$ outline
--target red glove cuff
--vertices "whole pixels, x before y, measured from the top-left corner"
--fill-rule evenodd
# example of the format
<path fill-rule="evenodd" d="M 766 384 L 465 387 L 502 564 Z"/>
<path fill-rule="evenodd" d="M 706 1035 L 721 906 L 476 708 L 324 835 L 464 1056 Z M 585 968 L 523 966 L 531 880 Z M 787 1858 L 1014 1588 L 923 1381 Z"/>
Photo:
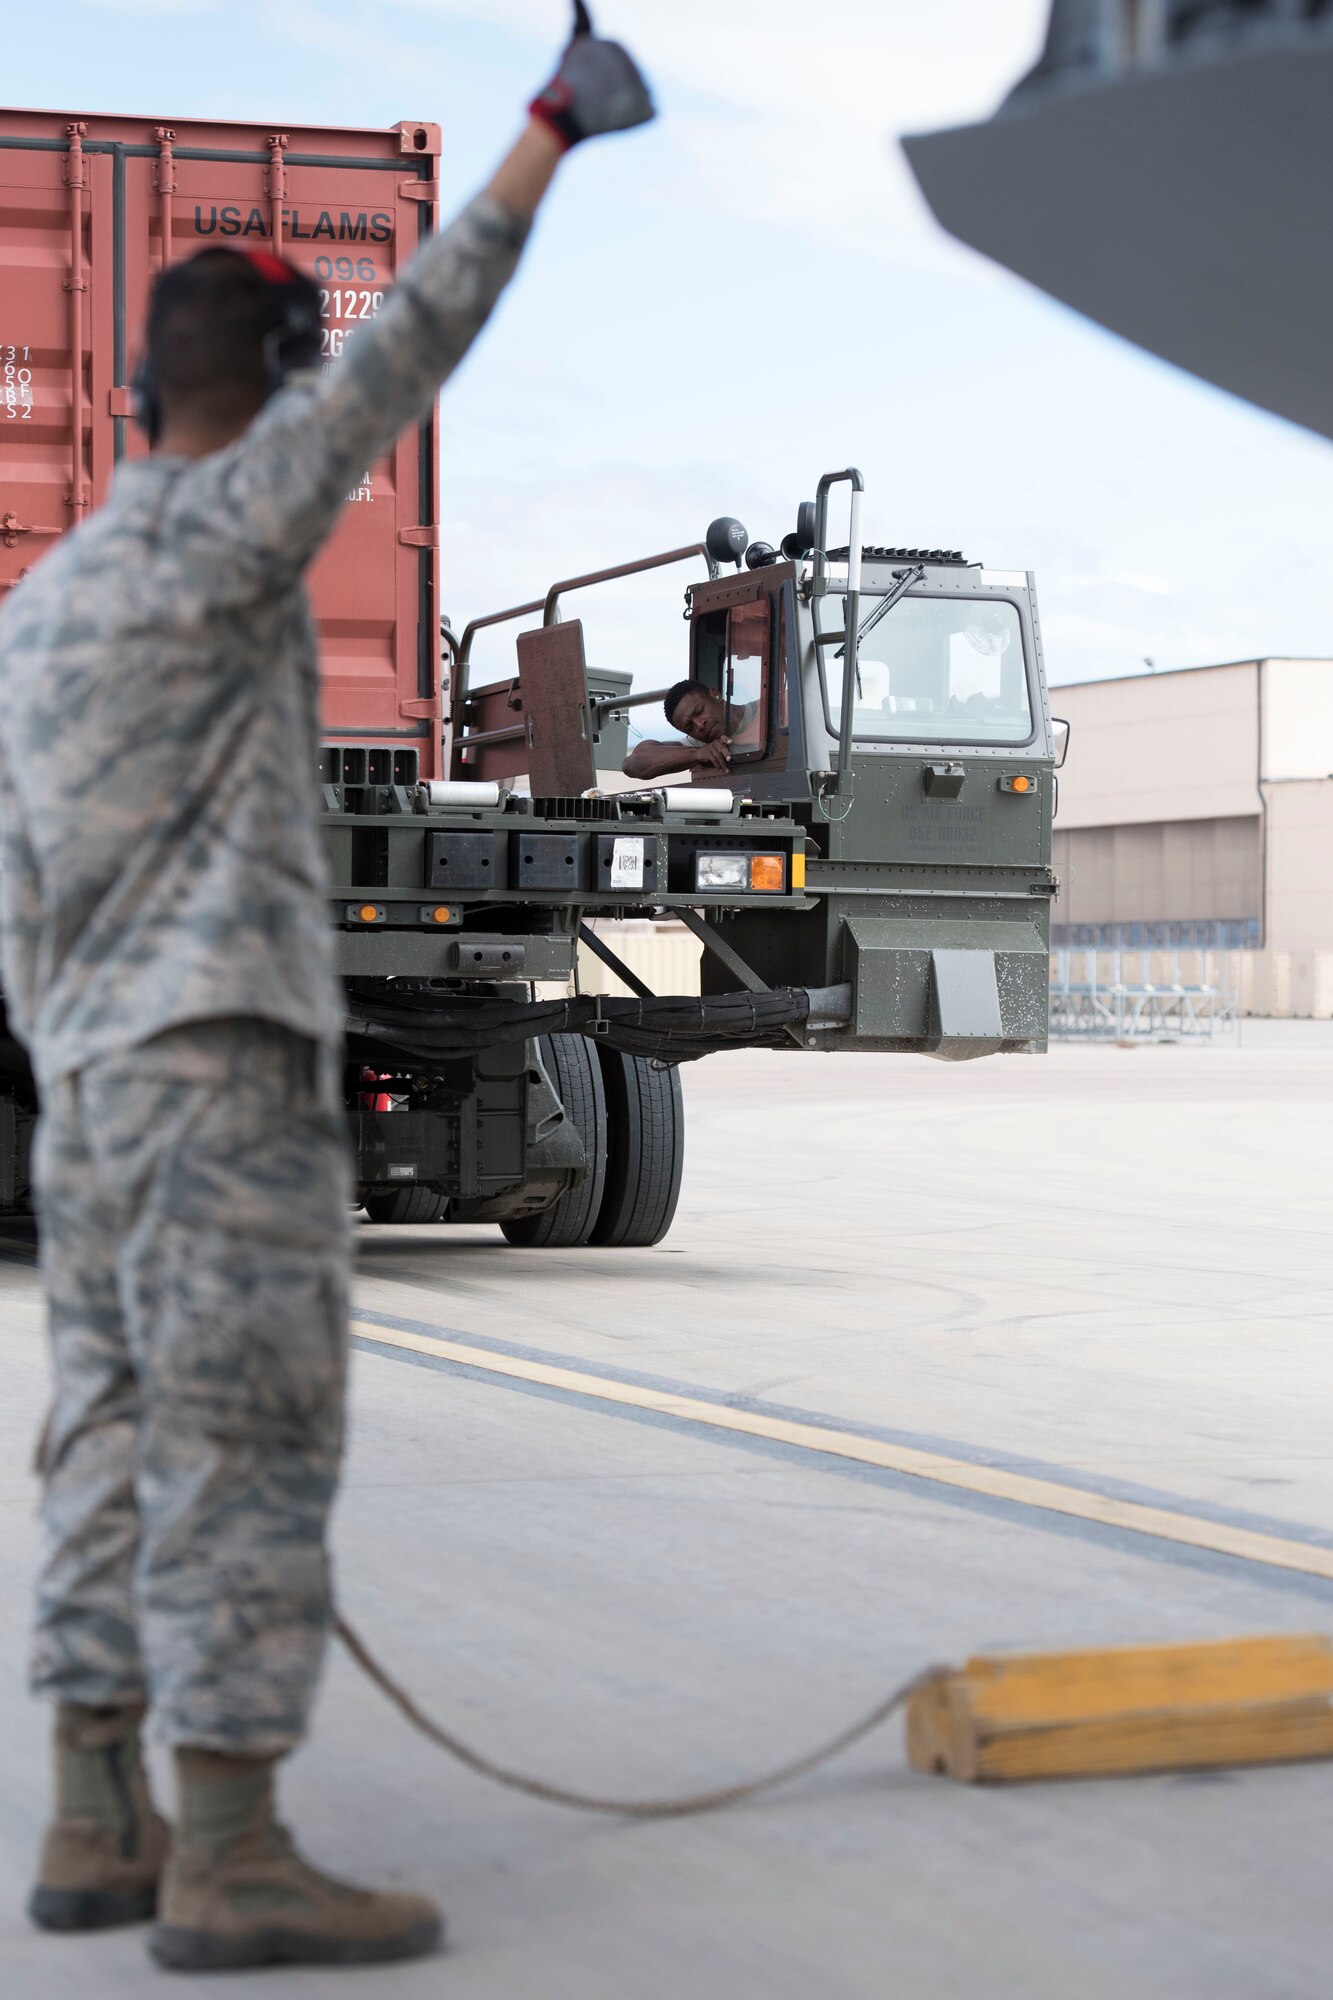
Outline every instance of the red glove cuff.
<path fill-rule="evenodd" d="M 557 77 L 541 91 L 528 107 L 530 116 L 541 120 L 557 138 L 566 152 L 583 137 L 572 118 L 573 92 L 568 84 Z"/>

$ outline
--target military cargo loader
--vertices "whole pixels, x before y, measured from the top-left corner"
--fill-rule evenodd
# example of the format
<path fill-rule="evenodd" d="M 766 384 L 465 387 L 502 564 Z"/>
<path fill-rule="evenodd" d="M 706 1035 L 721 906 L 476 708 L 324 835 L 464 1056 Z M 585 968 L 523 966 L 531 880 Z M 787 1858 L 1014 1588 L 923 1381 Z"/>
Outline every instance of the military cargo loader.
<path fill-rule="evenodd" d="M 439 654 L 438 429 L 432 418 L 369 469 L 311 573 L 328 730 L 318 774 L 334 886 L 331 914 L 347 996 L 346 1100 L 363 1208 L 372 1221 L 497 1221 L 514 1244 L 651 1244 L 668 1228 L 679 1194 L 683 1133 L 678 1064 L 725 1047 L 917 1052 L 953 1059 L 1044 1048 L 1055 757 L 1032 580 L 943 551 L 861 546 L 859 472 L 828 473 L 778 549 L 723 517 L 701 542 L 555 583 L 536 600 L 476 619 Z M 154 272 L 216 240 L 280 247 L 320 285 L 330 367 L 435 218 L 439 127 L 406 120 L 385 133 L 19 112 L 0 113 L 0 162 L 14 227 L 0 249 L 9 317 L 0 329 L 0 592 L 101 498 L 116 463 L 146 449 L 130 419 L 134 340 Z M 607 792 L 597 774 L 622 762 L 629 716 L 663 698 L 586 662 L 581 622 L 560 617 L 568 594 L 675 563 L 692 565 L 681 668 L 740 716 L 729 767 L 700 782 Z M 661 915 L 684 921 L 704 945 L 701 994 L 653 995 L 615 953 L 615 923 Z M 24 1208 L 36 1098 L 24 1053 L 0 1026 L 0 1208 Z M 519 628 L 513 677 L 478 685 L 470 661 L 477 632 L 507 621 Z M 571 994 L 580 941 L 617 966 L 632 998 Z M 850 495 L 848 544 L 830 547 L 830 505 Z"/>
<path fill-rule="evenodd" d="M 948 1060 L 1044 1049 L 1058 729 L 1049 714 L 1032 577 L 986 569 L 951 551 L 859 546 L 860 473 L 828 473 L 780 550 L 750 540 L 736 520 L 715 520 L 703 543 L 554 584 L 544 598 L 474 621 L 448 648 L 452 706 L 448 778 L 396 785 L 350 743 L 325 751 L 325 823 L 340 895 L 333 914 L 349 997 L 350 1098 L 364 1201 L 372 1220 L 498 1221 L 512 1243 L 638 1245 L 658 1240 L 675 1210 L 683 1139 L 677 1064 L 725 1047 L 924 1053 Z M 695 782 L 604 793 L 596 772 L 622 755 L 628 714 L 661 703 L 663 690 L 635 693 L 586 668 L 582 621 L 559 618 L 564 594 L 665 564 L 693 560 L 704 573 L 687 588 L 687 673 L 745 719 L 728 768 Z M 704 945 L 700 996 L 653 995 L 614 951 L 614 922 L 672 915 Z M 542 616 L 519 635 L 514 679 L 475 686 L 470 647 L 482 626 Z M 572 981 L 581 939 L 611 965 L 636 997 L 535 996 L 537 983 Z M 829 496 L 841 482 L 852 488 L 850 544 L 828 547 Z"/>

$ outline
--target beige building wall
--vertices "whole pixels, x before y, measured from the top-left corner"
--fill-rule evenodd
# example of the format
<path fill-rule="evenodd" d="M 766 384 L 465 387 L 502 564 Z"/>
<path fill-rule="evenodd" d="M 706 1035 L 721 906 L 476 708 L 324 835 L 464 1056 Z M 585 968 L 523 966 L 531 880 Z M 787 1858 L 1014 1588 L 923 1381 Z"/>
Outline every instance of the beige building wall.
<path fill-rule="evenodd" d="M 1250 816 L 1074 828 L 1055 827 L 1053 862 L 1061 883 L 1061 893 L 1052 915 L 1059 925 L 1254 919 L 1260 914 L 1260 819 L 1256 812 Z"/>
<path fill-rule="evenodd" d="M 1267 951 L 1295 955 L 1333 952 L 1333 659 L 1275 658 L 1055 688 L 1051 707 L 1073 725 L 1068 759 L 1061 777 L 1054 854 L 1064 890 L 1052 916 L 1058 925 L 1264 919 Z"/>
<path fill-rule="evenodd" d="M 1060 774 L 1058 826 L 1063 830 L 1179 820 L 1200 821 L 1246 817 L 1258 811 L 1258 669 L 1255 661 L 1184 671 L 1052 688 L 1052 712 L 1070 721 L 1072 731 L 1067 762 Z"/>
<path fill-rule="evenodd" d="M 1267 942 L 1272 950 L 1296 953 L 1333 951 L 1333 777 L 1318 780 L 1275 782 L 1265 786 L 1268 803 L 1268 883 Z"/>
<path fill-rule="evenodd" d="M 694 995 L 700 992 L 700 962 L 702 946 L 698 938 L 681 923 L 638 920 L 602 923 L 594 920 L 592 930 L 604 932 L 609 947 L 653 992 L 666 995 Z M 583 993 L 627 996 L 631 990 L 582 943 L 578 947 L 579 987 Z"/>

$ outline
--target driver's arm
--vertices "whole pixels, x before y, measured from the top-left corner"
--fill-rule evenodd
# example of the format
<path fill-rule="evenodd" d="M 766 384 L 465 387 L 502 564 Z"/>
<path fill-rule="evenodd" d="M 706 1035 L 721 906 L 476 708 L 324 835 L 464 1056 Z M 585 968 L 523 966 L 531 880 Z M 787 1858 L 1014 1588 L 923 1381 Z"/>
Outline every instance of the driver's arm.
<path fill-rule="evenodd" d="M 713 770 L 727 770 L 730 765 L 730 751 L 727 739 L 710 744 L 644 740 L 636 745 L 623 762 L 622 769 L 627 776 L 649 780 L 673 773 L 698 768 Z"/>

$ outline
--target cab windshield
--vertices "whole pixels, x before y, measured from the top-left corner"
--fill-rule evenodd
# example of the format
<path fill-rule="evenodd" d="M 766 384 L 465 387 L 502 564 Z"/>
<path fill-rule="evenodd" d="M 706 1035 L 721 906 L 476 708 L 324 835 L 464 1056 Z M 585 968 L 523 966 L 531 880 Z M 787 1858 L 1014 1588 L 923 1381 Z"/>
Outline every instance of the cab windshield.
<path fill-rule="evenodd" d="M 914 595 L 909 592 L 860 638 L 857 689 L 853 713 L 853 738 L 919 742 L 1027 744 L 1034 735 L 1018 610 L 1009 600 Z M 840 725 L 844 661 L 840 644 L 825 643 L 818 648 L 827 724 L 835 737 Z M 815 603 L 818 632 L 843 634 L 844 598 L 832 591 Z M 875 596 L 862 594 L 862 622 L 874 610 Z"/>

